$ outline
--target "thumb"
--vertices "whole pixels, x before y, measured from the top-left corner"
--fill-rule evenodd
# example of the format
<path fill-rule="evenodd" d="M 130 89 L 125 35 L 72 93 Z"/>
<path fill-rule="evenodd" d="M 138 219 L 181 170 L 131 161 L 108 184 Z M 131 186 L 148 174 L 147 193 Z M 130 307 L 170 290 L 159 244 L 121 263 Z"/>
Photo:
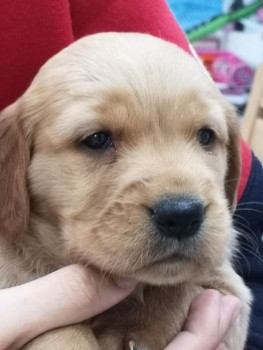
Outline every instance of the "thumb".
<path fill-rule="evenodd" d="M 207 350 L 216 349 L 219 344 L 223 342 L 225 334 L 235 320 L 240 310 L 240 303 L 238 299 L 232 296 L 223 296 L 218 292 L 214 290 L 206 290 L 196 297 L 191 306 L 189 316 L 184 329 L 164 350 L 178 350 L 182 349 L 193 350 Z"/>

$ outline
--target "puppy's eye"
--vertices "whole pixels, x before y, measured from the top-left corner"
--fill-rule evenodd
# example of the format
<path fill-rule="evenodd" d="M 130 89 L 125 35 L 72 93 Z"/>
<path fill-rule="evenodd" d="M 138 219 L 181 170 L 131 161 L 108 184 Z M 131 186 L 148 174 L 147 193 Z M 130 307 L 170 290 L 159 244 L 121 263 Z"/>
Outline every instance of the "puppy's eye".
<path fill-rule="evenodd" d="M 113 147 L 113 141 L 112 141 L 110 133 L 106 132 L 97 132 L 85 138 L 82 142 L 83 145 L 88 148 L 94 150 L 105 150 L 110 148 Z"/>
<path fill-rule="evenodd" d="M 197 136 L 199 143 L 203 146 L 207 147 L 211 145 L 214 139 L 214 131 L 209 129 L 202 129 L 198 131 L 198 135 Z"/>

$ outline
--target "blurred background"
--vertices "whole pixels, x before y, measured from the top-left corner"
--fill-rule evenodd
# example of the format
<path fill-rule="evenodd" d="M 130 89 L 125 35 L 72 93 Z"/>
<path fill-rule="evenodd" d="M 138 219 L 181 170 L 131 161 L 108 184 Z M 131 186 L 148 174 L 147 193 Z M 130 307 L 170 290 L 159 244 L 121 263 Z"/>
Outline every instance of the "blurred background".
<path fill-rule="evenodd" d="M 227 99 L 236 106 L 239 113 L 243 136 L 250 145 L 259 158 L 263 161 L 263 0 L 167 0 L 173 13 L 186 33 L 192 45 L 213 79 Z"/>

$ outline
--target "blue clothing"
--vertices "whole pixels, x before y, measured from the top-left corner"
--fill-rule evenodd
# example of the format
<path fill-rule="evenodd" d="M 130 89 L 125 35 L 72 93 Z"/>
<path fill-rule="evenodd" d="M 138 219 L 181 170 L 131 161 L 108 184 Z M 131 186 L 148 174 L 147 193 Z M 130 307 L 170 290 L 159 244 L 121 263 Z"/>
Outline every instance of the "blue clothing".
<path fill-rule="evenodd" d="M 262 165 L 253 153 L 252 159 L 250 175 L 244 192 L 237 206 L 234 216 L 235 227 L 242 233 L 239 237 L 240 252 L 235 264 L 237 272 L 243 277 L 248 287 L 251 288 L 254 298 L 252 310 L 252 315 L 247 345 L 247 350 L 263 350 L 263 169 Z"/>

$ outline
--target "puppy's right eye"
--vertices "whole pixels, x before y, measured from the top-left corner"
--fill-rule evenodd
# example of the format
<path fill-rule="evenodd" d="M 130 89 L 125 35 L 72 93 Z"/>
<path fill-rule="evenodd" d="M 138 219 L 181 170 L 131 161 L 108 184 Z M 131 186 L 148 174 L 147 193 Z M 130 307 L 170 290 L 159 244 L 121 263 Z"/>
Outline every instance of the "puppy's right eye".
<path fill-rule="evenodd" d="M 95 133 L 90 135 L 83 140 L 82 141 L 82 145 L 87 148 L 94 150 L 106 150 L 112 147 L 113 147 L 113 142 L 110 133 L 106 132 L 97 132 Z"/>
<path fill-rule="evenodd" d="M 214 139 L 214 131 L 206 128 L 199 130 L 198 133 L 197 137 L 199 142 L 202 146 L 207 147 L 211 146 L 212 143 Z"/>

